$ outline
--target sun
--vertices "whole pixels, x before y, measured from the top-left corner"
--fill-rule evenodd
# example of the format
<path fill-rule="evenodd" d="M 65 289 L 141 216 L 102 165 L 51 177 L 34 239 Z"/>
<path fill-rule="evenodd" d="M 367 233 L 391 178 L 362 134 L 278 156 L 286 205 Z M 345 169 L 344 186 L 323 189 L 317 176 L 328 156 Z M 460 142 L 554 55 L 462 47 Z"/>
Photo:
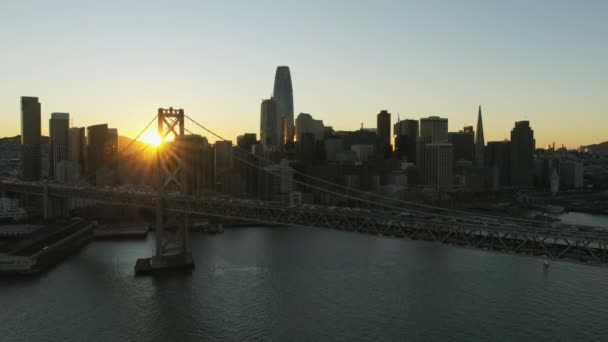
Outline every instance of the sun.
<path fill-rule="evenodd" d="M 161 137 L 156 131 L 150 130 L 151 131 L 146 131 L 141 137 L 142 141 L 155 147 L 159 146 L 162 142 L 162 138 Z"/>

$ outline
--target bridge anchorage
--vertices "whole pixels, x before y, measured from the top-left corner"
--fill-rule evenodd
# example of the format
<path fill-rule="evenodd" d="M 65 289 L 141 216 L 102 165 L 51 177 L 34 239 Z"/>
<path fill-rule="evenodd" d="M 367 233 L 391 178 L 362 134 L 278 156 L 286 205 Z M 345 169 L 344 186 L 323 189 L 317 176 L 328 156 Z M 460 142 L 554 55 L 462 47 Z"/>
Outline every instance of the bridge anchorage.
<path fill-rule="evenodd" d="M 174 269 L 190 269 L 194 268 L 189 235 L 189 218 L 187 213 L 174 213 L 168 214 L 165 209 L 164 197 L 168 192 L 187 195 L 186 182 L 183 151 L 173 149 L 165 144 L 161 144 L 156 148 L 157 170 L 157 190 L 155 198 L 156 222 L 156 248 L 155 255 L 150 258 L 138 259 L 135 266 L 135 274 L 139 275 Z M 184 135 L 184 109 L 167 109 L 159 108 L 157 118 L 157 131 L 162 140 L 172 137 L 178 142 Z"/>

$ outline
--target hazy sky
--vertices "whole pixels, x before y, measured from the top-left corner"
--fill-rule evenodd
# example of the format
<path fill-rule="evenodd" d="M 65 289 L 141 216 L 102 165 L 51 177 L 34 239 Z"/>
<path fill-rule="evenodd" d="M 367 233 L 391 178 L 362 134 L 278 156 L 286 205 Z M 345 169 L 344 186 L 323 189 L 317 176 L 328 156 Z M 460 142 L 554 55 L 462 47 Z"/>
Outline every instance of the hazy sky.
<path fill-rule="evenodd" d="M 340 130 L 375 126 L 375 114 L 386 108 L 397 118 L 418 118 L 435 114 L 449 118 L 450 131 L 475 123 L 478 104 L 483 106 L 486 141 L 507 138 L 515 120 L 530 120 L 539 146 L 553 141 L 573 147 L 608 140 L 608 1 L 298 1 L 37 1 L 20 0 L 0 3 L 0 137 L 20 134 L 19 96 L 38 96 L 42 104 L 43 134 L 47 134 L 50 112 L 70 112 L 76 127 L 106 122 L 122 135 L 133 136 L 152 118 L 158 107 L 182 107 L 186 113 L 231 139 L 244 132 L 259 133 L 260 101 L 270 96 L 276 65 L 289 65 L 291 69 L 296 113 L 307 112 Z"/>

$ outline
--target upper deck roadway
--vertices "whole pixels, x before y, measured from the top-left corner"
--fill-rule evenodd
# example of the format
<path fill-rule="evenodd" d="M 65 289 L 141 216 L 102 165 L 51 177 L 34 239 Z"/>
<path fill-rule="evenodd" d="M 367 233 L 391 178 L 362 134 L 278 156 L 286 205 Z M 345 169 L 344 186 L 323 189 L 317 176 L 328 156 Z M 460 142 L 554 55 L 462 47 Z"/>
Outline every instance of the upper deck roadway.
<path fill-rule="evenodd" d="M 562 259 L 584 262 L 595 265 L 608 265 L 608 230 L 603 227 L 596 227 L 492 217 L 472 214 L 456 213 L 443 214 L 438 211 L 422 211 L 405 208 L 401 210 L 385 209 L 380 205 L 375 209 L 368 209 L 314 205 L 288 205 L 281 203 L 213 196 L 195 197 L 169 194 L 162 197 L 165 210 L 173 212 L 238 219 L 263 223 L 329 228 L 438 242 L 455 245 L 546 257 L 550 259 Z M 108 188 L 83 187 L 49 183 L 25 182 L 4 178 L 0 183 L 0 191 L 23 193 L 60 198 L 84 198 L 103 203 L 109 203 L 140 207 L 155 208 L 156 193 L 152 191 L 143 191 Z"/>

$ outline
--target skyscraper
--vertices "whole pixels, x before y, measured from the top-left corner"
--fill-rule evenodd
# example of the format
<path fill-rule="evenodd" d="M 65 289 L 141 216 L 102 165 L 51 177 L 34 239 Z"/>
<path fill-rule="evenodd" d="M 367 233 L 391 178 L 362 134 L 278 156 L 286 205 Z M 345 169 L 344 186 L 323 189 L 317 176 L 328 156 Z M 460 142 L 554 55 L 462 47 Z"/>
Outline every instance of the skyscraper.
<path fill-rule="evenodd" d="M 448 143 L 448 119 L 435 116 L 420 119 L 420 135 L 417 148 L 418 150 L 417 156 L 421 174 L 425 185 L 434 188 L 449 189 L 453 183 L 452 179 L 453 159 L 453 149 L 452 144 Z"/>
<path fill-rule="evenodd" d="M 453 144 L 447 143 L 436 142 L 434 143 L 425 144 L 424 151 L 424 175 L 423 173 L 424 184 L 429 187 L 446 191 L 450 190 L 453 184 Z"/>
<path fill-rule="evenodd" d="M 391 144 L 391 132 L 390 128 L 391 120 L 391 114 L 386 110 L 382 110 L 377 116 L 377 132 L 380 142 L 380 150 L 384 157 L 389 157 L 392 151 Z"/>
<path fill-rule="evenodd" d="M 475 136 L 475 159 L 474 166 L 478 168 L 483 168 L 484 166 L 485 145 L 483 127 L 482 117 L 481 110 L 481 106 L 479 106 L 478 115 L 477 128 Z"/>
<path fill-rule="evenodd" d="M 87 173 L 90 179 L 95 179 L 95 176 L 98 170 L 106 166 L 107 162 L 106 155 L 106 142 L 108 138 L 108 128 L 107 124 L 100 124 L 87 127 L 87 135 L 88 139 L 87 152 Z"/>
<path fill-rule="evenodd" d="M 41 106 L 37 97 L 21 97 L 21 142 L 22 176 L 23 180 L 30 181 L 40 180 L 41 176 Z"/>
<path fill-rule="evenodd" d="M 420 118 L 420 140 L 425 143 L 442 142 L 447 142 L 448 124 L 448 118 L 441 118 L 437 116 L 433 116 L 426 118 Z"/>
<path fill-rule="evenodd" d="M 453 158 L 455 164 L 458 160 L 463 160 L 473 162 L 474 150 L 474 138 L 475 136 L 473 131 L 472 126 L 468 126 L 459 132 L 448 132 L 448 140 L 453 146 Z"/>
<path fill-rule="evenodd" d="M 278 141 L 282 148 L 284 142 L 288 144 L 294 141 L 294 105 L 292 84 L 289 67 L 287 66 L 277 66 L 274 83 L 273 97 L 276 104 Z"/>
<path fill-rule="evenodd" d="M 274 150 L 278 148 L 279 143 L 278 124 L 276 103 L 273 98 L 262 101 L 261 106 L 260 131 L 260 136 L 261 144 L 265 150 Z"/>
<path fill-rule="evenodd" d="M 534 132 L 530 126 L 529 121 L 520 121 L 515 123 L 515 126 L 511 132 L 511 159 L 510 163 L 511 175 L 511 185 L 518 188 L 529 188 L 533 186 L 534 176 L 534 164 L 533 155 L 535 148 Z"/>
<path fill-rule="evenodd" d="M 69 129 L 69 146 L 68 150 L 69 154 L 69 160 L 74 163 L 78 165 L 80 175 L 84 174 L 85 168 L 86 144 L 85 127 L 74 127 Z"/>
<path fill-rule="evenodd" d="M 69 160 L 69 113 L 52 113 L 49 122 L 49 178 L 55 179 L 56 169 L 59 162 Z"/>
<path fill-rule="evenodd" d="M 407 120 L 399 120 L 394 126 L 393 130 L 395 138 L 395 149 L 396 153 L 399 158 L 405 157 L 409 162 L 416 163 L 417 161 L 416 155 L 417 151 L 416 147 L 419 136 L 419 121 L 417 120 L 405 119 Z"/>

